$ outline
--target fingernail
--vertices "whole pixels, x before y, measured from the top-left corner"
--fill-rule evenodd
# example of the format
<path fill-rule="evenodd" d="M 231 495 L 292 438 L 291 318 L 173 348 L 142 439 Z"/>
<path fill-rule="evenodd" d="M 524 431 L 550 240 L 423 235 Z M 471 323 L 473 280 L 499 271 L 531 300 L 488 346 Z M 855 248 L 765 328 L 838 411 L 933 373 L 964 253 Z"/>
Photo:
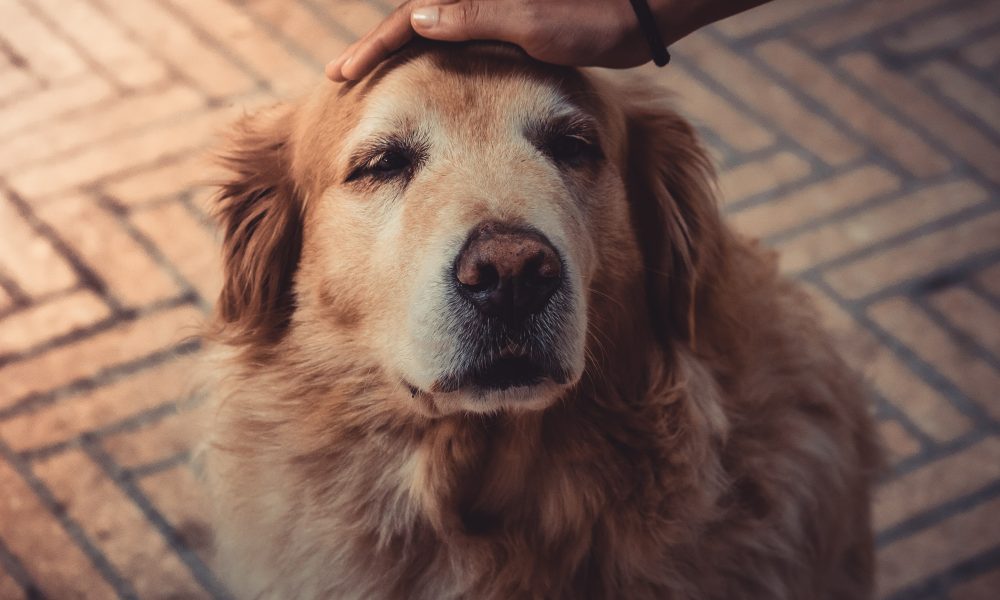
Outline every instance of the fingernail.
<path fill-rule="evenodd" d="M 414 26 L 419 28 L 428 29 L 434 27 L 439 22 L 440 8 L 436 6 L 417 8 L 411 14 L 411 20 Z"/>

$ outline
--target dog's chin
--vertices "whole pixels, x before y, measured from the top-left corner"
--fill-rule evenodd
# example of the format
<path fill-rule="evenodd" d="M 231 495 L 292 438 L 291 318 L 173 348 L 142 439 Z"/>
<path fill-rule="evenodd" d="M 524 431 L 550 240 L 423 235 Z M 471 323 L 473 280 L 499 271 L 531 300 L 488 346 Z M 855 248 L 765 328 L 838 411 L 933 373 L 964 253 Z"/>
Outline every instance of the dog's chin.
<path fill-rule="evenodd" d="M 523 412 L 544 410 L 560 399 L 572 385 L 568 383 L 558 383 L 550 377 L 543 377 L 536 380 L 520 382 L 509 382 L 503 385 L 469 383 L 453 391 L 430 393 L 432 402 L 438 411 L 444 414 L 468 413 L 481 414 L 489 414 L 501 412 Z"/>
<path fill-rule="evenodd" d="M 479 368 L 469 369 L 459 374 L 437 378 L 426 390 L 410 385 L 411 396 L 424 408 L 438 414 L 474 413 L 481 414 L 515 411 L 536 411 L 548 408 L 566 393 L 579 378 L 579 374 L 570 374 L 558 367 L 546 367 L 525 357 L 506 357 Z"/>

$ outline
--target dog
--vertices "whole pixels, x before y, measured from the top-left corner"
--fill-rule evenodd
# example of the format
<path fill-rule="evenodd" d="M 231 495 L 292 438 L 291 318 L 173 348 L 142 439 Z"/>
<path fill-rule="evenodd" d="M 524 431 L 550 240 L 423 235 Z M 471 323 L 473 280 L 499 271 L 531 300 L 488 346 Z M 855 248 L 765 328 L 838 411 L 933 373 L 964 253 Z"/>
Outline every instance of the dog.
<path fill-rule="evenodd" d="M 874 572 L 869 493 L 880 459 L 863 385 L 837 355 L 805 293 L 778 275 L 773 256 L 729 230 L 716 204 L 713 169 L 690 124 L 671 107 L 669 96 L 634 75 L 544 65 L 505 45 L 419 43 L 399 52 L 359 83 L 323 85 L 306 98 L 246 117 L 237 124 L 223 159 L 230 172 L 214 202 L 223 235 L 224 284 L 212 323 L 206 480 L 214 508 L 218 571 L 237 598 L 478 599 L 559 598 L 838 600 L 870 598 Z"/>

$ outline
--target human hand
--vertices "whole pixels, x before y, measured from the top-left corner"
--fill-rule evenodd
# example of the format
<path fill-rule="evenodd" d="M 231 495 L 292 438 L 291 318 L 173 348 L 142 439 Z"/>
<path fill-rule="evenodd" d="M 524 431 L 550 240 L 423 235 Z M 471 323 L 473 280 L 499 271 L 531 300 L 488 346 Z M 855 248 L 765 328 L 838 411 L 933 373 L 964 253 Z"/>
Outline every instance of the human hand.
<path fill-rule="evenodd" d="M 576 66 L 633 67 L 651 60 L 650 50 L 639 30 L 638 21 L 628 0 L 410 0 L 399 7 L 379 25 L 326 67 L 326 76 L 335 81 L 353 80 L 364 76 L 387 56 L 405 44 L 416 34 L 429 39 L 452 41 L 487 39 L 509 42 L 518 45 L 529 55 L 544 62 Z M 654 0 L 649 3 L 655 12 L 672 4 L 687 6 L 698 2 L 675 2 Z M 661 33 L 667 45 L 680 36 L 681 27 L 664 32 L 661 25 Z M 689 11 L 679 8 L 673 11 L 678 15 Z"/>

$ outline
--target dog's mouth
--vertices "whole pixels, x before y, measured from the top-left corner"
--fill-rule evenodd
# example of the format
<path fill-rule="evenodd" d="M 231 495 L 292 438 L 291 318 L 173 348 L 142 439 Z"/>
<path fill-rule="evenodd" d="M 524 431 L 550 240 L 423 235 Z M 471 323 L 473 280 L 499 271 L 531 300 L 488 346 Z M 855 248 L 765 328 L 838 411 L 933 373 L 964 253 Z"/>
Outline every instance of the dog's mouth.
<path fill-rule="evenodd" d="M 548 380 L 560 383 L 566 382 L 566 374 L 560 370 L 549 367 L 528 355 L 503 356 L 468 369 L 460 373 L 441 378 L 434 385 L 431 391 L 444 393 L 467 389 L 480 392 L 495 392 L 538 385 Z"/>
<path fill-rule="evenodd" d="M 481 368 L 468 373 L 466 377 L 469 384 L 481 389 L 499 391 L 515 387 L 525 387 L 538 384 L 547 376 L 544 368 L 539 364 L 526 356 L 515 356 L 501 358 Z"/>

